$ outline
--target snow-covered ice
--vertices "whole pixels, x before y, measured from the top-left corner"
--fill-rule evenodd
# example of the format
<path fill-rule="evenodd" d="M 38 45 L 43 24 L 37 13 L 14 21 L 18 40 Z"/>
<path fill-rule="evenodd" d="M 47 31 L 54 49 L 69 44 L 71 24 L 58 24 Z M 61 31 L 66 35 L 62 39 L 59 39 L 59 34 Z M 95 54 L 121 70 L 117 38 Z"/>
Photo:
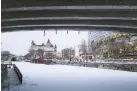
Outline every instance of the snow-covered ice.
<path fill-rule="evenodd" d="M 23 75 L 23 84 L 17 86 L 13 86 L 11 89 L 11 91 L 137 91 L 137 72 L 118 71 L 114 70 L 103 69 L 93 68 L 82 67 L 63 65 L 53 65 L 37 64 L 25 62 L 14 62 L 18 68 L 19 68 Z"/>

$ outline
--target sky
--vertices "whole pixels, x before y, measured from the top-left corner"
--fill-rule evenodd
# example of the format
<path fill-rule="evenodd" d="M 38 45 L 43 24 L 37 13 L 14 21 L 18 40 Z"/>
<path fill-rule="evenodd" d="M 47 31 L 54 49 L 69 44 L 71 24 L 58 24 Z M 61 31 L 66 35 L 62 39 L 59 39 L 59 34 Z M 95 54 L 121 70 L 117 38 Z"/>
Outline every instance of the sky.
<path fill-rule="evenodd" d="M 2 46 L 1 50 L 4 51 L 9 51 L 14 54 L 19 55 L 25 55 L 28 51 L 29 48 L 31 44 L 31 42 L 33 39 L 35 43 L 39 45 L 43 43 L 45 43 L 45 45 L 48 39 L 48 37 L 53 45 L 57 44 L 55 45 L 57 45 L 57 50 L 60 51 L 64 48 L 71 47 L 75 48 L 77 50 L 78 45 L 80 44 L 83 39 L 88 40 L 88 32 L 83 32 L 85 31 L 80 32 L 80 33 L 79 35 L 77 31 L 69 31 L 67 35 L 67 31 L 58 31 L 56 35 L 56 32 L 51 30 L 50 31 L 46 31 L 46 35 L 44 37 L 44 32 L 42 31 L 29 31 L 23 32 L 25 31 L 15 32 L 10 32 L 2 33 L 1 36 L 1 43 L 2 41 L 1 48 Z"/>

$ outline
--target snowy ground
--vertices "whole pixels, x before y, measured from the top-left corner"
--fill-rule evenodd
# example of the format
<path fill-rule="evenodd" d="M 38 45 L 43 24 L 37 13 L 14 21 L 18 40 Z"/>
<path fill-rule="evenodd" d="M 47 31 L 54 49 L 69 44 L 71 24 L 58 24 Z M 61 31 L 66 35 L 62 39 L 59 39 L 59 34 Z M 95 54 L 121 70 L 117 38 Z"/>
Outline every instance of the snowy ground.
<path fill-rule="evenodd" d="M 11 87 L 11 90 L 9 91 L 137 91 L 137 73 L 135 72 L 118 71 L 114 70 L 102 69 L 93 68 L 81 67 L 72 66 L 62 65 L 53 65 L 37 64 L 26 62 L 14 62 L 18 68 L 19 68 L 23 75 L 23 84 L 16 86 Z M 7 90 L 2 90 L 5 91 Z"/>

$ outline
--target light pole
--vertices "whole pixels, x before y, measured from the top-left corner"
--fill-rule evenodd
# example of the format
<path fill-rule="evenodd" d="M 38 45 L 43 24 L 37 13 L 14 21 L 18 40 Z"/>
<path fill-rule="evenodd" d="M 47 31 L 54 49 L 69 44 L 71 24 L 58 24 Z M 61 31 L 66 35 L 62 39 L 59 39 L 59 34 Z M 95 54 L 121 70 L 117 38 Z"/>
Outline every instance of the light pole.
<path fill-rule="evenodd" d="M 74 51 L 73 56 L 75 59 L 76 54 L 75 56 L 75 47 L 74 45 Z"/>

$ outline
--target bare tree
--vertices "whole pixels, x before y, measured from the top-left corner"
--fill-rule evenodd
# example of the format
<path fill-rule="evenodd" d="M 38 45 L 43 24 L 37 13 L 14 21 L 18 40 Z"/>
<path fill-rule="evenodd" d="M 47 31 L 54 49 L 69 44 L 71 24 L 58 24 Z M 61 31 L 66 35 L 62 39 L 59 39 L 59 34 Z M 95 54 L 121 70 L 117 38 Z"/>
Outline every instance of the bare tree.
<path fill-rule="evenodd" d="M 35 59 L 35 51 L 33 50 L 29 50 L 30 57 L 33 59 Z"/>
<path fill-rule="evenodd" d="M 40 49 L 39 50 L 38 48 L 37 53 L 40 59 L 41 57 L 43 60 L 44 56 L 44 50 Z"/>
<path fill-rule="evenodd" d="M 72 56 L 76 55 L 75 54 L 75 50 L 71 48 L 66 48 L 62 50 L 62 56 L 68 59 Z"/>
<path fill-rule="evenodd" d="M 53 53 L 49 52 L 45 54 L 45 56 L 47 59 L 51 59 L 55 57 L 55 55 Z"/>
<path fill-rule="evenodd" d="M 30 53 L 26 53 L 28 54 L 24 55 L 25 59 L 30 59 L 31 57 Z"/>
<path fill-rule="evenodd" d="M 69 56 L 69 52 L 68 48 L 66 48 L 62 50 L 62 56 L 66 58 L 70 57 Z"/>
<path fill-rule="evenodd" d="M 85 40 L 84 39 L 81 43 L 80 47 L 80 51 L 85 54 L 87 53 L 87 45 Z"/>

